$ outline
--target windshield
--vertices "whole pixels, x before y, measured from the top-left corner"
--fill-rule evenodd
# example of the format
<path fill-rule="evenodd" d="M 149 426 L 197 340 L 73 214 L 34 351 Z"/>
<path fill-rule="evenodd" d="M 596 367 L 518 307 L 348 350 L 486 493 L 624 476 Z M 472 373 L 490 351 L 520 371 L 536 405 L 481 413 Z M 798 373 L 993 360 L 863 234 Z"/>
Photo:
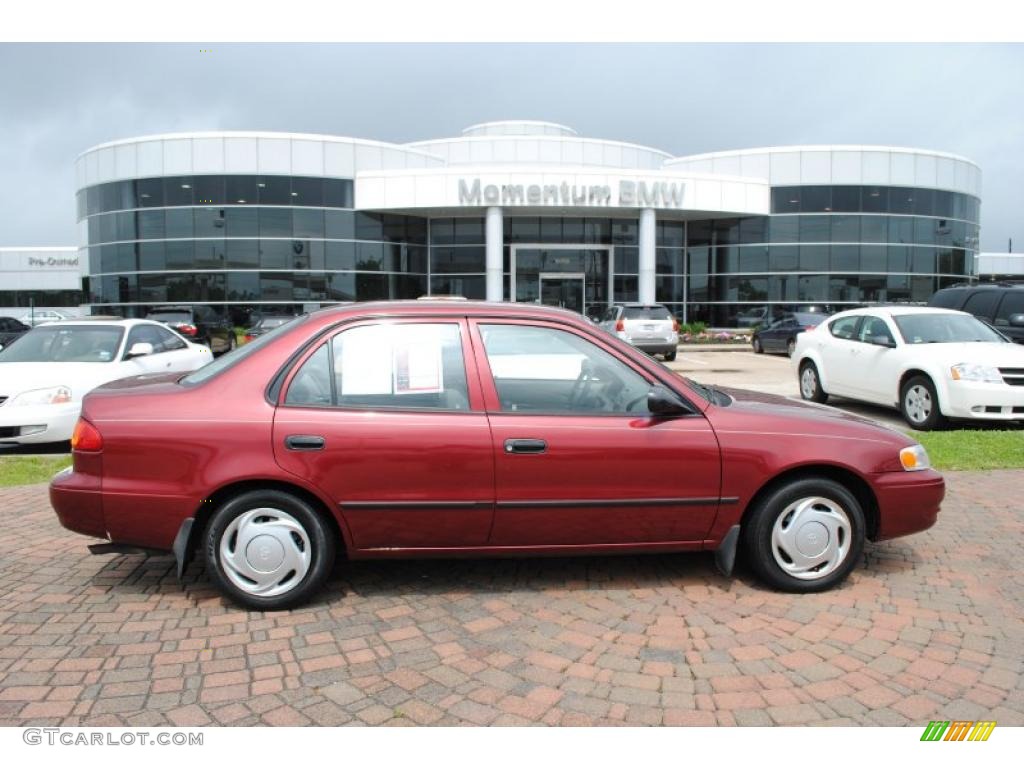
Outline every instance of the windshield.
<path fill-rule="evenodd" d="M 150 313 L 145 318 L 165 323 L 192 323 L 191 313 L 187 311 L 162 311 Z"/>
<path fill-rule="evenodd" d="M 946 314 L 894 315 L 895 322 L 907 344 L 984 342 L 1006 342 L 1002 336 L 971 315 L 950 313 Z"/>
<path fill-rule="evenodd" d="M 225 354 L 179 380 L 179 383 L 186 385 L 194 385 L 202 383 L 237 364 L 274 339 L 283 329 L 291 327 L 296 320 L 305 320 L 309 315 L 303 315 L 292 319 L 231 352 Z"/>
<path fill-rule="evenodd" d="M 623 318 L 629 320 L 670 320 L 671 316 L 669 312 L 665 307 L 656 306 L 654 307 L 624 307 Z"/>
<path fill-rule="evenodd" d="M 116 359 L 123 335 L 123 329 L 117 326 L 90 326 L 47 325 L 37 327 L 22 336 L 14 343 L 0 352 L 0 362 L 73 362 L 106 363 Z"/>

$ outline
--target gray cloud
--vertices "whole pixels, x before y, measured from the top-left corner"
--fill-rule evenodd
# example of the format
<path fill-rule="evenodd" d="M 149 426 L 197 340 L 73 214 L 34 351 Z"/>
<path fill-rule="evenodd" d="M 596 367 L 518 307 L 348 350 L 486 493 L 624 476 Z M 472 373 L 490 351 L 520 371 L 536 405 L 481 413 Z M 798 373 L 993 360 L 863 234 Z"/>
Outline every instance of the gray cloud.
<path fill-rule="evenodd" d="M 471 123 L 508 118 L 544 119 L 569 124 L 585 135 L 652 145 L 678 155 L 757 146 L 805 143 L 873 143 L 922 147 L 958 153 L 976 161 L 983 169 L 982 249 L 1005 250 L 1009 236 L 1024 251 L 1022 184 L 1024 173 L 1024 45 L 596 45 L 255 45 L 0 44 L 0 245 L 55 245 L 75 243 L 73 159 L 93 144 L 129 136 L 183 130 L 247 129 L 332 133 L 401 142 L 452 135 Z"/>

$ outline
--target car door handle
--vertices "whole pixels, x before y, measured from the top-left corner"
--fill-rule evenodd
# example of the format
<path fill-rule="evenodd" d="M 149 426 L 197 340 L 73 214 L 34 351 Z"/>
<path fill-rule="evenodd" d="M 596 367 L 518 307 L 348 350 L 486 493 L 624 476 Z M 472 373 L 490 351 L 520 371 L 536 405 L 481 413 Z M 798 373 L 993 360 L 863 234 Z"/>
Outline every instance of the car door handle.
<path fill-rule="evenodd" d="M 539 439 L 507 439 L 504 443 L 505 453 L 532 454 L 538 454 L 545 453 L 547 448 L 546 441 Z"/>
<path fill-rule="evenodd" d="M 323 450 L 325 446 L 325 438 L 321 436 L 307 435 L 290 435 L 285 438 L 285 445 L 289 450 L 302 451 L 316 451 Z"/>

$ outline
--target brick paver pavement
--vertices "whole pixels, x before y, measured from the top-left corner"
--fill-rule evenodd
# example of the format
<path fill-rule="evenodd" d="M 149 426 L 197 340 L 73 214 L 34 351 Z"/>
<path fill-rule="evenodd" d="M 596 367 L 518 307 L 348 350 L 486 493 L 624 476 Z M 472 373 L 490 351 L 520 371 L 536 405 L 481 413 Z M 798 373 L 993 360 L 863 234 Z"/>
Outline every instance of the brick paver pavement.
<path fill-rule="evenodd" d="M 1001 725 L 1024 724 L 1024 686 L 1021 681 L 1024 640 L 1024 580 L 1022 570 L 1024 472 L 949 473 L 949 496 L 937 527 L 924 534 L 867 548 L 866 562 L 841 589 L 800 597 L 767 591 L 743 574 L 730 581 L 715 574 L 710 554 L 647 557 L 359 563 L 341 566 L 323 598 L 299 611 L 273 614 L 246 613 L 216 597 L 200 567 L 191 566 L 184 590 L 175 582 L 172 559 L 88 555 L 85 539 L 61 529 L 49 508 L 44 485 L 0 490 L 0 724 L 164 725 L 291 724 L 924 724 L 930 719 L 996 719 Z"/>

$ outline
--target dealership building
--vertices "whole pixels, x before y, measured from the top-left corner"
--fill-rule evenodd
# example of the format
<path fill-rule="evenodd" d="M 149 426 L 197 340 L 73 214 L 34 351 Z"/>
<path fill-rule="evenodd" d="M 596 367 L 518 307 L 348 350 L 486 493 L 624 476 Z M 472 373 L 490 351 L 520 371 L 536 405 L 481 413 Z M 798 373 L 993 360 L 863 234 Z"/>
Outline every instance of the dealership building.
<path fill-rule="evenodd" d="M 548 122 L 510 121 L 473 125 L 456 137 L 397 144 L 337 136 L 254 132 L 170 134 L 121 140 L 91 148 L 76 159 L 78 251 L 88 303 L 94 312 L 138 315 L 157 303 L 225 304 L 237 318 L 246 311 L 294 311 L 333 302 L 443 295 L 561 305 L 593 314 L 612 301 L 663 302 L 681 319 L 727 327 L 748 324 L 770 308 L 804 304 L 853 305 L 867 302 L 926 301 L 938 287 L 976 279 L 981 170 L 968 159 L 932 150 L 875 146 L 798 146 L 740 150 L 679 157 L 632 143 L 582 137 L 569 127 Z"/>

